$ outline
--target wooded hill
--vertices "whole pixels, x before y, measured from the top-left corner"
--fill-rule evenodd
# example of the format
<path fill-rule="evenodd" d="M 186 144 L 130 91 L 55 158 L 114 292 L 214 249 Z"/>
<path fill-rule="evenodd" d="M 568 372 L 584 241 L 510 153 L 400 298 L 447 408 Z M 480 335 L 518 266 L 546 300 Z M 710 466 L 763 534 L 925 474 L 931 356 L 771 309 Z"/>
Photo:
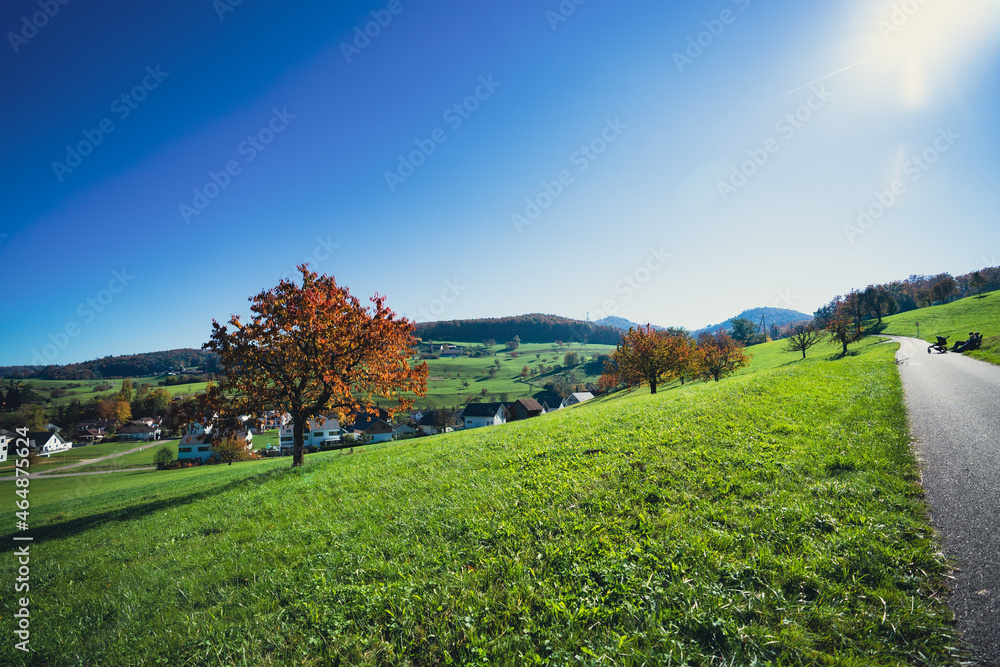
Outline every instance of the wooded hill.
<path fill-rule="evenodd" d="M 714 332 L 720 329 L 728 331 L 732 329 L 732 321 L 738 319 L 745 319 L 757 324 L 764 317 L 767 329 L 773 326 L 783 328 L 790 324 L 798 322 L 806 322 L 812 320 L 813 316 L 799 311 L 770 307 L 760 307 L 746 310 L 736 316 L 718 324 L 712 325 L 692 332 L 696 335 L 703 332 Z"/>
<path fill-rule="evenodd" d="M 424 340 L 476 342 L 491 339 L 500 345 L 518 336 L 521 343 L 581 342 L 614 345 L 619 341 L 620 331 L 612 327 L 557 316 L 540 314 L 529 314 L 521 316 L 421 323 L 416 325 L 416 335 Z"/>
<path fill-rule="evenodd" d="M 164 351 L 108 357 L 85 362 L 65 365 L 52 365 L 43 367 L 21 366 L 0 367 L 0 377 L 5 378 L 56 380 L 90 380 L 108 378 L 135 377 L 146 377 L 180 371 L 185 368 L 199 367 L 210 372 L 218 370 L 219 359 L 217 355 L 211 352 L 187 348 Z"/>

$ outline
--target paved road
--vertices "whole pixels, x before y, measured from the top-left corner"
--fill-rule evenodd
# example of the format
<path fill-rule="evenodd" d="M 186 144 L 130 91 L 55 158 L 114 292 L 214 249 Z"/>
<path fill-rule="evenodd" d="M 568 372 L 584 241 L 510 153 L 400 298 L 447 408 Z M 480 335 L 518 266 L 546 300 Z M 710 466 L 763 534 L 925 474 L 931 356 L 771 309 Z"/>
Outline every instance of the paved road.
<path fill-rule="evenodd" d="M 45 470 L 41 472 L 28 474 L 29 478 L 50 477 L 66 477 L 113 473 L 114 472 L 145 470 L 153 470 L 153 467 L 139 468 L 129 468 L 117 470 L 110 470 L 61 474 L 53 474 L 60 472 L 127 455 L 165 442 L 161 440 L 143 443 L 134 448 L 92 459 L 87 459 L 71 464 Z M 16 480 L 16 476 L 0 477 L 0 482 Z"/>
<path fill-rule="evenodd" d="M 957 618 L 965 640 L 982 665 L 1000 667 L 1000 367 L 953 353 L 927 354 L 927 343 L 917 339 L 893 337 L 901 346 L 897 357 L 904 386 L 916 451 L 921 462 L 923 483 L 931 510 L 932 523 L 943 539 L 946 554 L 958 563 L 950 604 Z"/>
<path fill-rule="evenodd" d="M 84 466 L 140 451 L 141 449 L 153 447 L 165 441 L 152 441 L 143 443 L 131 449 L 125 450 L 100 457 L 92 459 L 86 459 L 75 463 L 46 470 L 36 474 L 40 476 L 47 476 L 52 473 Z M 32 477 L 36 476 L 33 473 Z"/>

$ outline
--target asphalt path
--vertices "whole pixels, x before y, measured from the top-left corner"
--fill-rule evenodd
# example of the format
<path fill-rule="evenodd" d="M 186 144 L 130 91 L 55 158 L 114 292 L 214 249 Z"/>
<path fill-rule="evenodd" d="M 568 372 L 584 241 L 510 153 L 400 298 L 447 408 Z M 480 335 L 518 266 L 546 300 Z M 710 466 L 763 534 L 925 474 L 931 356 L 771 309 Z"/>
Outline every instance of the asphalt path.
<path fill-rule="evenodd" d="M 897 358 L 904 387 L 914 445 L 922 470 L 922 482 L 931 511 L 932 524 L 942 538 L 946 554 L 957 566 L 949 603 L 956 616 L 965 643 L 981 665 L 1000 667 L 1000 367 L 954 353 L 928 353 L 926 341 L 911 338 L 891 337 L 901 345 Z"/>
<path fill-rule="evenodd" d="M 112 470 L 63 474 L 54 474 L 88 465 L 123 456 L 160 444 L 166 441 L 155 441 L 145 442 L 134 448 L 91 459 L 87 459 L 71 464 L 50 469 L 36 473 L 31 473 L 27 476 L 32 479 L 44 477 L 65 477 L 112 473 L 126 471 L 151 470 L 156 468 L 131 468 L 120 470 Z M 16 480 L 16 476 L 0 477 L 0 482 Z"/>

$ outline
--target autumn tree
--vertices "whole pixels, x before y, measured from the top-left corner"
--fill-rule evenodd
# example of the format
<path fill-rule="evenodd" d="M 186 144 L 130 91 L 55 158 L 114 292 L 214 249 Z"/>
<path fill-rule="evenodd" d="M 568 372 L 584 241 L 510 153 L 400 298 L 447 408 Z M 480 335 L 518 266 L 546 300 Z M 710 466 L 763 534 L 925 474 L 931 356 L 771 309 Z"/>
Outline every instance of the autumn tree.
<path fill-rule="evenodd" d="M 565 353 L 564 358 L 564 366 L 569 367 L 579 365 L 580 361 L 580 356 L 578 352 L 574 351 L 570 351 Z"/>
<path fill-rule="evenodd" d="M 954 277 L 947 273 L 937 275 L 933 278 L 929 287 L 929 292 L 933 302 L 947 302 L 959 294 L 959 289 L 958 284 Z"/>
<path fill-rule="evenodd" d="M 514 338 L 506 343 L 506 348 L 511 351 L 516 350 L 520 345 L 520 337 L 517 335 L 515 335 Z"/>
<path fill-rule="evenodd" d="M 805 359 L 807 350 L 822 341 L 824 334 L 820 331 L 811 325 L 797 325 L 792 331 L 785 348 L 788 352 L 802 352 L 802 359 Z"/>
<path fill-rule="evenodd" d="M 869 285 L 862 293 L 861 298 L 867 311 L 877 318 L 877 323 L 881 326 L 883 317 L 894 314 L 898 311 L 898 304 L 893 296 L 891 291 L 884 285 Z"/>
<path fill-rule="evenodd" d="M 107 400 L 100 401 L 97 406 L 97 410 L 98 416 L 102 419 L 124 423 L 131 418 L 131 407 L 129 403 L 116 398 Z"/>
<path fill-rule="evenodd" d="M 656 393 L 658 385 L 684 375 L 686 371 L 690 349 L 687 341 L 682 337 L 667 331 L 657 331 L 648 325 L 640 328 L 630 328 L 628 332 L 622 335 L 616 351 L 605 365 L 605 369 L 599 384 L 602 389 L 609 389 L 622 384 L 633 387 L 648 383 L 652 395 Z"/>
<path fill-rule="evenodd" d="M 842 355 L 846 356 L 848 352 L 848 345 L 861 339 L 864 335 L 864 328 L 855 316 L 851 301 L 848 297 L 838 296 L 832 303 L 834 312 L 826 319 L 824 327 L 831 335 L 830 344 L 842 344 Z"/>
<path fill-rule="evenodd" d="M 257 415 L 270 407 L 290 414 L 293 422 L 293 467 L 303 464 L 303 429 L 308 420 L 327 412 L 335 412 L 342 422 L 354 413 L 375 414 L 375 397 L 396 401 L 394 412 L 408 410 L 414 402 L 404 392 L 425 396 L 428 371 L 426 362 L 412 368 L 408 362 L 415 344 L 413 324 L 386 307 L 385 298 L 377 294 L 370 299 L 372 306 L 365 306 L 330 276 L 321 276 L 301 264 L 302 285 L 283 279 L 278 285 L 251 298 L 251 318 L 247 323 L 234 315 L 226 327 L 214 321 L 211 340 L 202 347 L 218 353 L 224 374 L 216 393 L 225 395 L 225 406 L 232 412 Z"/>
<path fill-rule="evenodd" d="M 230 434 L 212 443 L 210 450 L 221 463 L 226 463 L 230 465 L 234 462 L 248 461 L 255 458 L 244 437 L 234 434 Z"/>
<path fill-rule="evenodd" d="M 744 354 L 741 345 L 724 331 L 713 333 L 705 332 L 699 335 L 696 353 L 696 362 L 697 374 L 705 381 L 713 380 L 718 382 L 724 377 L 735 372 L 749 364 L 752 355 Z"/>

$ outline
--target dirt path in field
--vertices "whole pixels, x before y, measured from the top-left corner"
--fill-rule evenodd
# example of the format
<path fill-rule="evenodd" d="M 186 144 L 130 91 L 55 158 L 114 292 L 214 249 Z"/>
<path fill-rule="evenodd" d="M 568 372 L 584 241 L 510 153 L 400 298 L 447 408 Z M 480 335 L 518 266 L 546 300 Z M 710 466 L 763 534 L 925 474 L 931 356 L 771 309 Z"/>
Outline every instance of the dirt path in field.
<path fill-rule="evenodd" d="M 956 616 L 965 641 L 981 665 L 1000 666 L 1000 367 L 954 353 L 927 353 L 927 342 L 912 338 L 890 337 L 901 345 L 897 358 L 906 396 L 910 422 L 933 525 L 943 539 L 946 554 L 958 564 L 949 603 Z"/>

